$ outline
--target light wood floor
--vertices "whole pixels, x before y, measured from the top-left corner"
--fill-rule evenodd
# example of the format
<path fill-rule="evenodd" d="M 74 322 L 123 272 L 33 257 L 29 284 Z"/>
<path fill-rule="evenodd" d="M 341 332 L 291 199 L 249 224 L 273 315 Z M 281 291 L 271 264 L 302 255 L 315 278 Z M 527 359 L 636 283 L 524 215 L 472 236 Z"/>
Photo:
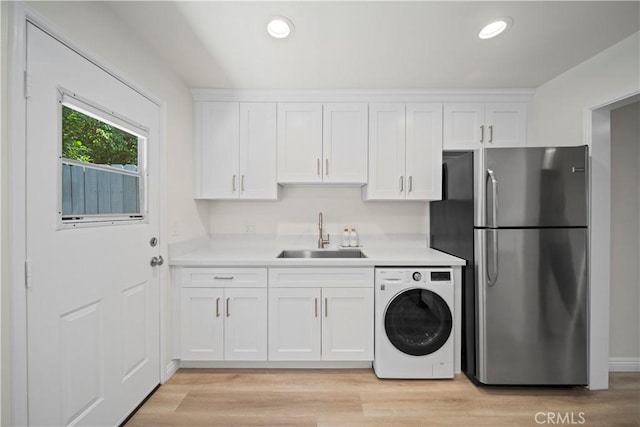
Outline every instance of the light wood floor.
<path fill-rule="evenodd" d="M 372 370 L 229 370 L 181 369 L 146 402 L 125 426 L 129 427 L 148 426 L 158 427 L 165 426 L 323 426 L 530 426 L 570 424 L 592 426 L 640 426 L 640 373 L 611 373 L 610 389 L 605 391 L 591 391 L 581 388 L 536 388 L 476 387 L 462 374 L 451 380 L 378 380 Z M 554 413 L 554 420 L 547 418 L 547 413 Z"/>

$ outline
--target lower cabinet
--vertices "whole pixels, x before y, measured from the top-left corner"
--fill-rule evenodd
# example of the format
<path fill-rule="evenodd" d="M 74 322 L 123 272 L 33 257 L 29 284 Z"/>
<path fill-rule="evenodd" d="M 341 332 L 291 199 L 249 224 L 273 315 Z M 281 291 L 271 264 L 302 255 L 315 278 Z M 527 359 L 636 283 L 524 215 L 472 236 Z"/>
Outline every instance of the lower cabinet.
<path fill-rule="evenodd" d="M 203 288 L 181 288 L 181 352 L 182 360 L 191 361 L 219 361 L 223 360 L 244 361 L 263 361 L 267 359 L 267 330 L 266 326 L 267 310 L 267 288 Z"/>
<path fill-rule="evenodd" d="M 269 293 L 269 360 L 278 361 L 314 361 L 323 360 L 362 361 L 373 360 L 373 288 L 288 288 L 270 288 Z"/>
<path fill-rule="evenodd" d="M 176 273 L 180 294 L 180 359 L 186 361 L 373 361 L 374 333 L 374 307 L 373 268 L 292 268 L 216 268 L 195 267 L 178 269 Z"/>

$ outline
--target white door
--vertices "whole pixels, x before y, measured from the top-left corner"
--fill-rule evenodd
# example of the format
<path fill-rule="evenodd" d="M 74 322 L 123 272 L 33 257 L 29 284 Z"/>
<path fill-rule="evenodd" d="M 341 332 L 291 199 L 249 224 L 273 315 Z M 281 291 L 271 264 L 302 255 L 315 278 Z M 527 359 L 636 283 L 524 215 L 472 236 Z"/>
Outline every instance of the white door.
<path fill-rule="evenodd" d="M 238 360 L 245 361 L 249 360 L 260 361 L 267 361 L 267 288 L 226 288 L 224 292 L 225 300 L 224 345 L 225 360 Z"/>
<path fill-rule="evenodd" d="M 240 110 L 240 197 L 244 199 L 264 199 L 277 200 L 276 136 L 276 103 L 240 103 Z"/>
<path fill-rule="evenodd" d="M 30 425 L 118 425 L 159 384 L 159 268 L 150 266 L 151 258 L 159 255 L 158 248 L 150 246 L 150 240 L 159 234 L 159 107 L 33 25 L 27 24 L 27 71 L 30 84 L 26 109 L 26 179 L 28 362 L 28 416 Z M 89 163 L 90 157 L 103 158 L 95 144 L 89 154 L 86 146 L 67 139 L 71 127 L 61 125 L 75 115 L 89 124 L 99 123 L 98 129 L 124 141 L 123 146 L 130 148 L 125 166 L 101 166 Z M 65 159 L 72 150 L 87 162 Z"/>
<path fill-rule="evenodd" d="M 238 172 L 239 168 L 239 104 L 235 102 L 204 102 L 196 104 L 196 160 L 201 174 L 196 174 L 199 181 L 196 186 L 196 197 L 218 199 L 237 199 L 240 193 Z"/>
<path fill-rule="evenodd" d="M 323 288 L 322 293 L 323 302 L 322 325 L 322 360 L 355 360 L 366 361 L 373 360 L 374 328 L 374 288 Z"/>
<path fill-rule="evenodd" d="M 487 134 L 486 138 L 487 146 L 504 147 L 526 147 L 526 103 L 519 103 L 497 102 L 486 104 L 486 114 Z"/>
<path fill-rule="evenodd" d="M 323 105 L 323 182 L 346 183 L 367 183 L 368 122 L 368 105 L 364 103 L 334 103 Z"/>
<path fill-rule="evenodd" d="M 454 102 L 444 104 L 444 113 L 443 146 L 445 150 L 469 150 L 480 148 L 482 143 L 486 141 L 485 114 L 484 116 L 485 106 L 483 103 L 468 103 Z"/>
<path fill-rule="evenodd" d="M 321 171 L 322 151 L 322 104 L 314 103 L 280 103 L 278 107 L 277 127 L 278 131 L 277 141 L 278 175 L 278 182 L 285 183 L 310 183 L 322 181 Z"/>
<path fill-rule="evenodd" d="M 369 177 L 366 192 L 366 199 L 405 199 L 405 163 L 405 104 L 386 103 L 384 104 L 370 104 L 369 113 Z"/>
<path fill-rule="evenodd" d="M 320 333 L 321 324 L 320 313 L 320 288 L 270 288 L 269 293 L 269 360 L 282 360 L 286 361 L 307 360 L 320 360 L 321 356 Z"/>
<path fill-rule="evenodd" d="M 222 288 L 181 288 L 181 359 L 189 361 L 214 361 L 223 360 L 224 356 L 224 293 Z"/>
<path fill-rule="evenodd" d="M 412 103 L 406 105 L 406 173 L 408 177 L 406 193 L 406 199 L 423 200 L 436 200 L 441 199 L 442 165 L 442 103 Z"/>

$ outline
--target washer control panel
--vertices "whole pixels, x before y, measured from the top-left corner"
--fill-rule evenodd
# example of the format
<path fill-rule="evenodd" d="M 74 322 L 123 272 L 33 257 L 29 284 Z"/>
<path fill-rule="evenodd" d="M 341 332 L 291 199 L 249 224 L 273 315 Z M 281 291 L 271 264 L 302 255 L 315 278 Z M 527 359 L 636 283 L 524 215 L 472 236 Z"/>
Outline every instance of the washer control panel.
<path fill-rule="evenodd" d="M 410 268 L 377 268 L 375 275 L 377 285 L 382 285 L 381 290 L 394 289 L 399 286 L 412 285 L 423 285 L 431 283 L 448 284 L 453 284 L 453 274 L 451 269 L 447 268 L 419 268 L 414 269 Z"/>

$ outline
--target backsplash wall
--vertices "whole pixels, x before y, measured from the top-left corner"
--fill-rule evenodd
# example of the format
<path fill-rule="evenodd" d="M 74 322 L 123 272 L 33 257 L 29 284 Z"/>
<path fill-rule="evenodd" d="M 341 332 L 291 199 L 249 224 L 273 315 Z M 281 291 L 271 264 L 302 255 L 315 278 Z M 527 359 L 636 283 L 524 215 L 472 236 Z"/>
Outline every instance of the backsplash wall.
<path fill-rule="evenodd" d="M 428 203 L 411 201 L 367 202 L 361 201 L 361 189 L 348 187 L 292 186 L 282 186 L 278 201 L 210 201 L 210 234 L 239 234 L 318 235 L 318 214 L 323 211 L 325 230 L 332 235 L 331 244 L 340 244 L 343 226 L 355 226 L 360 234 L 428 234 Z"/>

